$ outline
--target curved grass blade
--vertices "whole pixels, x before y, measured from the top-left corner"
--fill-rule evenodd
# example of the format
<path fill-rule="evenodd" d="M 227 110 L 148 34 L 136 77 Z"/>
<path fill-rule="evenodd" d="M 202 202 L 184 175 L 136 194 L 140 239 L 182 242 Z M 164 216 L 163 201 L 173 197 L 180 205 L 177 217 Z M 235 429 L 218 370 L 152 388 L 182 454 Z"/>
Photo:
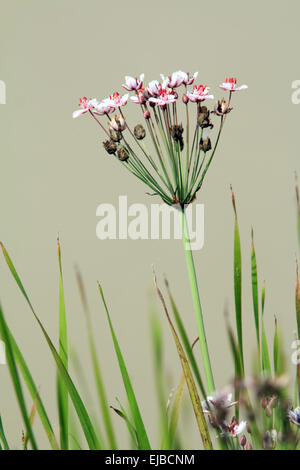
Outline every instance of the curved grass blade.
<path fill-rule="evenodd" d="M 235 372 L 235 380 L 238 384 L 243 375 L 243 370 L 238 345 L 235 338 L 227 317 L 227 312 L 225 315 L 226 319 L 226 323 L 228 336 L 230 345 L 231 352 L 233 357 Z M 239 400 L 240 396 L 239 391 L 236 387 L 235 392 L 235 399 L 238 403 L 235 407 L 235 415 L 238 421 L 239 419 Z"/>
<path fill-rule="evenodd" d="M 79 394 L 70 377 L 58 353 L 35 311 L 32 305 L 12 262 L 2 242 L 0 243 L 5 259 L 16 282 L 27 302 L 29 307 L 42 331 L 43 334 L 50 349 L 54 359 L 63 379 L 66 384 L 67 388 L 80 422 L 89 447 L 91 450 L 100 449 L 102 447 L 96 434 L 88 414 Z M 28 421 L 28 417 L 26 414 L 26 418 Z"/>
<path fill-rule="evenodd" d="M 57 442 L 49 419 L 42 401 L 38 392 L 38 390 L 32 377 L 27 365 L 21 352 L 7 325 L 7 328 L 15 360 L 23 377 L 24 381 L 33 400 L 37 399 L 37 411 L 40 417 L 42 424 L 44 428 L 50 444 L 53 450 L 58 450 L 59 447 Z"/>
<path fill-rule="evenodd" d="M 118 361 L 130 408 L 134 424 L 137 434 L 139 449 L 144 450 L 150 450 L 150 445 L 146 431 L 140 412 L 135 395 L 127 370 L 123 356 L 121 352 L 115 332 L 112 323 L 103 292 L 101 285 L 98 283 L 99 290 L 103 303 L 106 313 L 112 337 L 116 354 Z"/>
<path fill-rule="evenodd" d="M 56 438 L 54 434 L 53 429 L 44 406 L 39 394 L 38 390 L 23 356 L 8 326 L 7 325 L 7 330 L 9 335 L 14 357 L 20 371 L 23 377 L 24 381 L 33 400 L 37 397 L 37 411 L 39 415 L 50 444 L 53 450 L 58 450 L 59 448 Z"/>
<path fill-rule="evenodd" d="M 172 309 L 178 330 L 186 352 L 195 376 L 199 387 L 201 391 L 204 401 L 207 396 L 201 375 L 189 340 L 183 323 L 180 315 L 169 287 L 168 281 L 165 278 L 165 283 L 168 293 Z"/>
<path fill-rule="evenodd" d="M 66 370 L 68 370 L 68 347 L 67 326 L 64 293 L 62 269 L 61 256 L 61 251 L 59 239 L 57 237 L 57 249 L 59 269 L 59 355 Z M 60 428 L 60 444 L 62 450 L 68 450 L 69 446 L 69 413 L 68 390 L 64 381 L 59 372 L 58 371 L 57 382 L 57 389 L 58 409 Z"/>
<path fill-rule="evenodd" d="M 234 233 L 234 294 L 235 300 L 236 322 L 237 333 L 240 358 L 243 374 L 244 372 L 243 342 L 242 319 L 242 278 L 241 263 L 242 265 L 240 239 L 235 198 L 232 188 L 231 187 L 232 197 L 232 202 L 235 216 Z"/>
<path fill-rule="evenodd" d="M 180 381 L 178 385 L 175 393 L 173 405 L 171 411 L 169 422 L 169 436 L 170 446 L 173 450 L 176 437 L 176 433 L 178 424 L 179 417 L 182 401 L 186 381 L 184 373 L 183 372 Z"/>
<path fill-rule="evenodd" d="M 200 399 L 198 393 L 187 358 L 185 354 L 175 329 L 168 312 L 165 301 L 161 292 L 157 284 L 155 272 L 153 270 L 154 274 L 154 280 L 158 295 L 162 303 L 167 319 L 169 323 L 176 346 L 186 381 L 189 392 L 195 415 L 199 431 L 202 439 L 203 445 L 205 450 L 212 450 L 212 444 L 206 421 L 204 415 Z"/>
<path fill-rule="evenodd" d="M 257 274 L 257 266 L 255 249 L 254 245 L 254 241 L 253 228 L 251 234 L 252 243 L 251 254 L 251 268 L 252 290 L 252 295 L 253 305 L 254 319 L 256 331 L 257 349 L 258 361 L 259 367 L 259 371 L 261 368 L 261 362 L 260 355 L 261 357 L 260 336 L 259 313 L 258 285 Z"/>
<path fill-rule="evenodd" d="M 135 428 L 131 422 L 127 414 L 119 402 L 120 409 L 118 409 L 112 406 L 110 408 L 120 417 L 125 421 L 131 440 L 134 449 L 138 449 L 139 445 L 138 444 L 138 440 L 137 433 Z"/>
<path fill-rule="evenodd" d="M 92 361 L 95 380 L 98 393 L 98 397 L 106 432 L 109 445 L 111 450 L 117 449 L 116 439 L 110 414 L 103 380 L 100 365 L 97 354 L 90 314 L 86 295 L 82 279 L 77 268 L 76 274 L 79 290 L 86 318 L 89 341 L 90 351 Z"/>
<path fill-rule="evenodd" d="M 5 450 L 10 450 L 6 437 L 3 426 L 2 420 L 0 414 L 0 441 L 2 441 L 3 446 Z"/>
<path fill-rule="evenodd" d="M 33 432 L 29 418 L 27 413 L 25 401 L 17 367 L 15 361 L 9 335 L 8 330 L 1 306 L 0 307 L 0 334 L 2 339 L 5 343 L 6 347 L 6 357 L 8 366 L 13 383 L 14 389 L 16 394 L 20 409 L 29 438 L 33 449 L 37 451 L 37 444 Z"/>
<path fill-rule="evenodd" d="M 33 424 L 37 409 L 38 398 L 37 397 L 33 404 L 33 406 L 30 413 L 29 420 L 32 427 L 33 425 Z M 29 442 L 29 438 L 28 431 L 24 437 L 23 448 L 23 450 L 27 450 L 28 440 Z"/>

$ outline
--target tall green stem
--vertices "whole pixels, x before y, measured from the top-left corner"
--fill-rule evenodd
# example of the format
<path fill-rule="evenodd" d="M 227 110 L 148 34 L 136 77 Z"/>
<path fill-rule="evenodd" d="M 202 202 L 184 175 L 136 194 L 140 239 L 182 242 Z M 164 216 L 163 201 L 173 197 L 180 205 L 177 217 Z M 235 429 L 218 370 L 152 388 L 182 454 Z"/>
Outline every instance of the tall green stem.
<path fill-rule="evenodd" d="M 187 220 L 184 207 L 182 210 L 182 231 L 184 246 L 188 270 L 191 289 L 197 325 L 203 365 L 209 393 L 212 394 L 215 392 L 215 388 L 211 365 L 208 349 L 201 306 L 201 305 L 195 268 L 189 237 Z"/>

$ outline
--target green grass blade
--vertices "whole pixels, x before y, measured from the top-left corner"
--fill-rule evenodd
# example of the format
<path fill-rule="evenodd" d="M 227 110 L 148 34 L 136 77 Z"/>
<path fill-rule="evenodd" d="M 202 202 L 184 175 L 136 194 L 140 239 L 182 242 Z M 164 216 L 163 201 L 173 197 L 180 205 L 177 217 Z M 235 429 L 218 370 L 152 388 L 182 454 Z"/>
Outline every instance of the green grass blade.
<path fill-rule="evenodd" d="M 77 269 L 76 274 L 80 295 L 82 302 L 86 318 L 89 341 L 90 351 L 92 361 L 94 376 L 96 384 L 98 394 L 98 398 L 100 407 L 102 414 L 108 441 L 111 450 L 117 449 L 117 444 L 114 430 L 109 410 L 104 383 L 101 370 L 99 361 L 98 359 L 96 346 L 94 338 L 93 331 L 89 309 L 86 295 L 82 279 L 80 274 Z"/>
<path fill-rule="evenodd" d="M 154 370 L 156 389 L 159 409 L 160 415 L 160 430 L 162 446 L 161 445 L 162 450 L 170 450 L 170 445 L 168 420 L 164 382 L 163 359 L 163 345 L 162 332 L 161 325 L 157 317 L 156 313 L 152 313 L 150 319 L 151 332 L 153 348 L 154 364 Z"/>
<path fill-rule="evenodd" d="M 10 450 L 6 437 L 2 422 L 1 415 L 0 416 L 0 441 L 2 441 L 3 446 L 5 450 Z"/>
<path fill-rule="evenodd" d="M 37 397 L 37 411 L 39 415 L 50 444 L 53 450 L 58 450 L 59 446 L 55 437 L 52 426 L 49 419 L 43 403 L 38 392 L 38 390 L 23 356 L 8 326 L 7 325 L 7 329 L 14 357 L 24 381 L 33 400 Z"/>
<path fill-rule="evenodd" d="M 7 326 L 2 310 L 0 305 L 0 335 L 6 346 L 6 357 L 8 366 L 17 398 L 22 416 L 24 421 L 25 427 L 27 432 L 33 449 L 37 451 L 37 445 L 28 415 L 27 413 L 25 400 L 24 397 L 22 387 L 14 357 Z"/>
<path fill-rule="evenodd" d="M 170 302 L 174 316 L 177 327 L 182 341 L 193 371 L 197 381 L 199 387 L 204 400 L 207 396 L 202 378 L 190 343 L 187 333 L 180 315 L 170 290 L 169 285 L 167 280 L 165 280 Z"/>
<path fill-rule="evenodd" d="M 260 369 L 261 360 L 260 357 L 261 353 L 260 352 L 260 336 L 259 313 L 259 306 L 258 289 L 257 268 L 256 255 L 255 251 L 254 242 L 253 229 L 251 232 L 252 243 L 251 254 L 251 268 L 252 290 L 252 295 L 253 305 L 254 319 L 256 331 L 257 347 L 258 360 L 259 368 Z"/>
<path fill-rule="evenodd" d="M 120 349 L 116 335 L 114 330 L 101 285 L 98 283 L 99 290 L 103 303 L 106 313 L 112 337 L 116 354 L 118 361 L 120 369 L 130 408 L 134 424 L 137 434 L 139 446 L 140 450 L 150 450 L 150 445 L 146 431 L 140 412 L 133 388 L 129 377 L 123 356 Z"/>
<path fill-rule="evenodd" d="M 61 251 L 59 239 L 57 237 L 57 247 L 59 270 L 59 355 L 66 370 L 68 370 L 68 346 L 67 327 L 65 303 L 63 281 L 61 257 Z M 62 450 L 68 450 L 69 446 L 69 413 L 68 390 L 66 384 L 58 371 L 57 382 L 57 387 L 58 409 L 60 428 L 60 444 Z"/>
<path fill-rule="evenodd" d="M 271 367 L 270 358 L 267 340 L 265 328 L 264 323 L 264 316 L 265 294 L 265 283 L 263 284 L 262 295 L 262 313 L 261 317 L 262 337 L 262 369 L 265 374 L 269 376 L 271 376 Z"/>
<path fill-rule="evenodd" d="M 234 233 L 234 293 L 235 301 L 236 323 L 238 341 L 239 351 L 240 356 L 241 360 L 242 370 L 244 371 L 243 343 L 242 318 L 242 267 L 241 250 L 239 230 L 236 207 L 235 198 L 233 191 L 232 192 L 232 202 L 235 216 Z"/>
<path fill-rule="evenodd" d="M 176 437 L 176 433 L 178 424 L 179 417 L 182 401 L 185 386 L 186 382 L 184 373 L 183 373 L 180 380 L 175 393 L 174 400 L 171 410 L 169 422 L 169 439 L 171 448 L 173 450 Z"/>
<path fill-rule="evenodd" d="M 101 445 L 98 439 L 88 414 L 79 394 L 70 377 L 59 355 L 52 342 L 35 311 L 24 288 L 20 278 L 3 244 L 1 243 L 2 250 L 6 261 L 15 280 L 18 286 L 25 298 L 39 326 L 40 327 L 52 354 L 59 371 L 66 385 L 76 411 L 89 447 L 91 449 L 101 449 Z M 28 417 L 26 413 L 26 418 L 28 421 Z"/>
<path fill-rule="evenodd" d="M 30 414 L 29 419 L 29 423 L 30 421 L 31 426 L 33 426 L 33 424 L 37 409 L 37 405 L 38 399 L 37 397 L 36 400 L 35 400 L 32 408 Z M 29 438 L 28 431 L 24 437 L 23 448 L 23 450 L 27 450 L 28 440 L 29 442 Z"/>
<path fill-rule="evenodd" d="M 279 342 L 278 329 L 277 320 L 275 317 L 275 328 L 273 346 L 273 354 L 274 370 L 275 376 L 279 376 L 280 375 L 279 364 Z"/>
<path fill-rule="evenodd" d="M 117 415 L 123 419 L 125 423 L 130 436 L 132 445 L 134 449 L 138 449 L 139 447 L 137 434 L 136 430 L 134 426 L 131 422 L 125 410 L 121 405 L 119 402 L 120 409 L 114 408 L 116 407 L 111 406 L 111 408 Z"/>
<path fill-rule="evenodd" d="M 234 336 L 234 334 L 229 323 L 228 319 L 226 319 L 226 324 L 230 347 L 234 363 L 235 375 L 235 380 L 238 384 L 241 379 L 243 375 L 243 370 L 238 345 Z M 235 406 L 235 415 L 238 421 L 239 419 L 239 403 Z M 239 390 L 235 388 L 235 401 L 239 402 L 239 397 L 240 397 Z"/>
<path fill-rule="evenodd" d="M 197 423 L 200 434 L 203 444 L 205 450 L 212 450 L 212 444 L 209 432 L 203 411 L 202 406 L 200 399 L 187 358 L 168 312 L 165 301 L 161 292 L 157 284 L 155 273 L 154 274 L 154 279 L 158 295 L 162 303 L 168 322 L 170 326 L 177 350 L 185 377 L 191 400 Z"/>

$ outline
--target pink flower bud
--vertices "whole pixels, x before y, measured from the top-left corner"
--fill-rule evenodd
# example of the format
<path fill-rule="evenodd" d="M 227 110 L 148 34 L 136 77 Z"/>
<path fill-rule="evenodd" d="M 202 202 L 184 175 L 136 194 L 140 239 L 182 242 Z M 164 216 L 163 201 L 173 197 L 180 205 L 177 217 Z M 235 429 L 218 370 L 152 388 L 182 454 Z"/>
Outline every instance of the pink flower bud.
<path fill-rule="evenodd" d="M 144 113 L 144 118 L 146 119 L 150 119 L 151 117 L 150 111 L 148 110 L 147 109 Z"/>
<path fill-rule="evenodd" d="M 243 434 L 240 440 L 240 445 L 241 447 L 245 447 L 245 446 L 247 442 L 246 436 L 244 435 Z"/>
<path fill-rule="evenodd" d="M 189 98 L 185 93 L 182 98 L 183 103 L 186 104 L 189 102 Z"/>
<path fill-rule="evenodd" d="M 253 450 L 252 445 L 251 446 L 250 442 L 248 442 L 245 448 L 245 450 Z"/>

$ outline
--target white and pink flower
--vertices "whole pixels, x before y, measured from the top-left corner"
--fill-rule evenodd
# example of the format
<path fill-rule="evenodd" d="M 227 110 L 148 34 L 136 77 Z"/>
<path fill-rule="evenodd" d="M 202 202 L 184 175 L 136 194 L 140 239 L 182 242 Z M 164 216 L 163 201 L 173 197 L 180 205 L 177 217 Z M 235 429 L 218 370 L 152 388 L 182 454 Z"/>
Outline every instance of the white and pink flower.
<path fill-rule="evenodd" d="M 218 86 L 222 89 L 226 91 L 234 92 L 243 90 L 248 88 L 248 86 L 246 85 L 237 86 L 237 79 L 233 77 L 229 78 L 226 78 L 225 82 Z"/>
<path fill-rule="evenodd" d="M 193 87 L 193 91 L 189 91 L 188 90 L 187 95 L 190 101 L 195 102 L 201 102 L 207 99 L 214 99 L 214 96 L 209 94 L 209 92 L 210 88 L 206 86 L 202 85 L 196 86 L 195 84 Z"/>
<path fill-rule="evenodd" d="M 144 80 L 144 74 L 141 74 L 139 78 L 140 79 L 129 76 L 125 76 L 125 84 L 122 85 L 122 87 L 126 89 L 128 91 L 136 91 L 142 88 Z"/>
<path fill-rule="evenodd" d="M 95 110 L 95 114 L 100 115 L 105 115 L 113 113 L 115 111 L 115 107 L 110 106 L 106 103 L 103 101 L 99 103 L 97 102 L 94 106 Z"/>
<path fill-rule="evenodd" d="M 110 97 L 103 100 L 103 103 L 109 107 L 114 108 L 114 109 L 119 108 L 127 104 L 128 98 L 129 98 L 129 94 L 126 94 L 122 96 L 117 92 L 114 92 Z"/>
<path fill-rule="evenodd" d="M 234 438 L 245 431 L 247 426 L 247 422 L 246 421 L 242 421 L 238 424 L 235 418 L 233 418 L 231 424 L 229 425 L 224 425 L 225 429 L 224 430 L 224 434 L 229 437 L 233 437 Z"/>
<path fill-rule="evenodd" d="M 288 417 L 291 422 L 299 427 L 300 427 L 300 407 L 296 407 L 293 412 L 291 409 L 288 413 Z"/>
<path fill-rule="evenodd" d="M 160 84 L 158 80 L 152 80 L 148 85 L 147 90 L 149 94 L 150 95 L 157 98 L 162 89 L 162 85 Z"/>
<path fill-rule="evenodd" d="M 162 88 L 164 89 L 168 88 L 173 89 L 182 85 L 183 83 L 184 78 L 181 71 L 173 72 L 171 76 L 164 76 L 162 73 L 161 76 L 163 83 Z"/>
<path fill-rule="evenodd" d="M 138 90 L 135 95 L 130 97 L 130 98 L 134 103 L 139 104 L 144 104 L 146 103 L 148 99 L 148 95 L 147 91 L 143 88 L 142 88 Z"/>
<path fill-rule="evenodd" d="M 96 107 L 98 103 L 99 102 L 95 99 L 89 100 L 85 97 L 79 99 L 79 107 L 81 108 L 73 112 L 72 117 L 75 118 L 79 117 L 81 115 L 86 113 L 90 110 Z"/>
<path fill-rule="evenodd" d="M 165 106 L 168 104 L 173 103 L 177 100 L 177 96 L 174 94 L 173 94 L 171 90 L 167 90 L 163 88 L 159 93 L 159 95 L 157 98 L 153 97 L 149 98 L 149 101 L 160 106 Z"/>
<path fill-rule="evenodd" d="M 234 406 L 239 402 L 235 401 L 232 401 L 232 393 L 220 393 L 215 396 L 208 396 L 205 401 L 202 402 L 202 407 L 203 411 L 205 414 L 209 414 L 216 411 L 220 409 L 225 409 L 230 408 Z"/>
<path fill-rule="evenodd" d="M 198 75 L 198 72 L 195 72 L 193 76 L 190 76 L 190 75 L 189 71 L 188 73 L 181 71 L 178 72 L 183 80 L 182 84 L 183 83 L 185 85 L 189 85 L 193 84 L 196 79 Z"/>

